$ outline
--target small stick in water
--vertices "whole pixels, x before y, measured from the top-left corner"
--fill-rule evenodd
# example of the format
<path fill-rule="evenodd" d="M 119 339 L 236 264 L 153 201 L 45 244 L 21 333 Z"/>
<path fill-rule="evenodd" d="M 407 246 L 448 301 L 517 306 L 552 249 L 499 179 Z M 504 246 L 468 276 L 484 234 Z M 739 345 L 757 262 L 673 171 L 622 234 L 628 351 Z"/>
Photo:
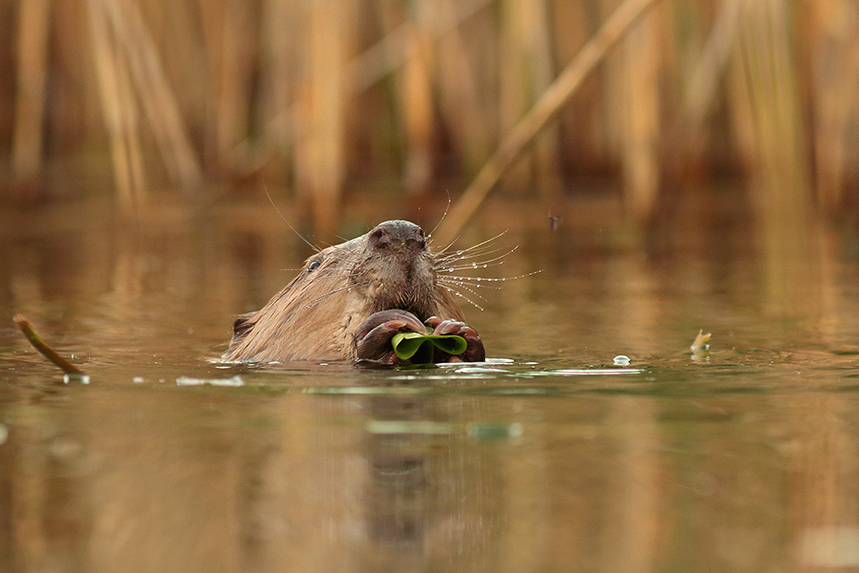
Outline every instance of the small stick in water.
<path fill-rule="evenodd" d="M 44 342 L 36 332 L 28 320 L 22 314 L 16 314 L 12 319 L 34 348 L 54 364 L 64 371 L 64 373 L 70 375 L 85 376 L 84 373 L 61 356 Z"/>

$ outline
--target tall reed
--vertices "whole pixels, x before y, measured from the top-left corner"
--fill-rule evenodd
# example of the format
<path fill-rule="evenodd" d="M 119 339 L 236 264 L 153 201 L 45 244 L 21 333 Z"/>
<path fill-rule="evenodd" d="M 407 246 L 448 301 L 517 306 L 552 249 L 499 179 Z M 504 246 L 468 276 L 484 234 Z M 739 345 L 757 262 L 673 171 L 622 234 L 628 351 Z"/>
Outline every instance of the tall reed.
<path fill-rule="evenodd" d="M 13 49 L 0 51 L 0 73 L 8 74 L 0 100 L 0 138 L 7 143 L 10 171 L 19 182 L 38 178 L 54 160 L 82 158 L 99 149 L 111 159 L 116 191 L 124 204 L 147 203 L 148 186 L 195 190 L 205 182 L 245 180 L 259 172 L 272 187 L 285 187 L 312 205 L 318 225 L 334 229 L 343 192 L 352 192 L 354 177 L 400 177 L 402 190 L 426 192 L 448 177 L 471 180 L 622 3 L 618 0 L 318 0 L 174 0 L 91 0 L 75 5 L 29 0 L 15 4 L 6 42 Z M 514 194 L 566 186 L 575 194 L 578 177 L 598 174 L 624 183 L 626 211 L 644 222 L 655 216 L 670 166 L 693 164 L 749 176 L 773 169 L 799 178 L 798 192 L 832 213 L 857 200 L 849 194 L 859 181 L 859 104 L 853 93 L 859 74 L 859 11 L 851 0 L 820 0 L 814 3 L 744 0 L 662 2 L 658 9 L 625 33 L 622 44 L 560 104 L 532 144 L 516 152 L 519 167 L 504 174 L 505 187 Z"/>
<path fill-rule="evenodd" d="M 23 182 L 37 177 L 40 169 L 43 150 L 42 126 L 44 119 L 45 93 L 47 76 L 50 4 L 48 0 L 35 0 L 21 4 L 18 16 L 17 62 L 16 71 L 17 85 L 14 115 L 13 168 L 16 176 Z"/>

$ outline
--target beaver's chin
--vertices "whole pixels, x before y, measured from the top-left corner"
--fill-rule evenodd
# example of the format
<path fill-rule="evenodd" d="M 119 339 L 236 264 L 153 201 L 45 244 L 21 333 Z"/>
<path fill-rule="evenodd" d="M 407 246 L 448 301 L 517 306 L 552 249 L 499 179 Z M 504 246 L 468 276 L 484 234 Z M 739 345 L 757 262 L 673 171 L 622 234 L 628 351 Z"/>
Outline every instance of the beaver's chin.
<path fill-rule="evenodd" d="M 431 299 L 432 288 L 423 286 L 398 288 L 392 288 L 381 281 L 372 285 L 368 292 L 370 302 L 368 315 L 387 310 L 403 310 L 415 315 L 420 321 L 424 322 L 435 313 Z"/>
<path fill-rule="evenodd" d="M 407 301 L 401 300 L 390 302 L 379 302 L 372 307 L 370 314 L 387 310 L 402 310 L 410 313 L 414 315 L 423 323 L 435 313 L 432 310 L 424 305 L 417 305 L 412 301 Z"/>

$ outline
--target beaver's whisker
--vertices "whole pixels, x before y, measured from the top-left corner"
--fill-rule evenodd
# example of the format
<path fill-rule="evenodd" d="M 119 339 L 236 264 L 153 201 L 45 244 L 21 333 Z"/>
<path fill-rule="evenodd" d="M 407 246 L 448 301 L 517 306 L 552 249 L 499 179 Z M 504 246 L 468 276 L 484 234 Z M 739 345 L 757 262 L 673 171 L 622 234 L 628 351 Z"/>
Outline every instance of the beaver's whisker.
<path fill-rule="evenodd" d="M 312 243 L 293 227 L 282 213 L 274 202 L 270 194 L 264 181 L 263 180 L 263 185 L 265 193 L 270 202 L 277 213 L 288 227 L 305 243 L 313 250 L 318 253 L 322 250 Z"/>
<path fill-rule="evenodd" d="M 455 281 L 470 284 L 484 283 L 501 282 L 505 282 L 508 277 L 476 277 L 462 276 L 450 275 L 443 278 L 446 280 L 451 281 Z M 516 279 L 520 277 L 512 277 Z"/>
<path fill-rule="evenodd" d="M 452 264 L 446 264 L 436 268 L 437 272 L 448 273 L 464 270 L 470 270 L 485 269 L 491 266 L 499 266 L 505 263 L 503 259 L 506 255 L 480 261 L 467 262 L 463 262 Z"/>
<path fill-rule="evenodd" d="M 489 249 L 475 252 L 463 255 L 449 255 L 446 257 L 437 258 L 435 262 L 435 267 L 444 269 L 455 268 L 465 268 L 469 267 L 476 268 L 493 264 L 499 264 L 505 258 L 519 248 L 515 247 L 505 251 L 498 249 Z"/>
<path fill-rule="evenodd" d="M 515 280 L 539 274 L 542 270 L 538 269 L 538 270 L 510 277 L 475 277 L 452 275 L 448 275 L 440 276 L 439 279 L 450 280 L 467 281 L 471 283 L 488 282 L 505 282 L 509 280 Z"/>
<path fill-rule="evenodd" d="M 503 252 L 499 250 L 491 250 L 493 251 L 479 252 L 463 256 L 452 256 L 436 259 L 435 266 L 466 265 L 488 263 L 501 260 L 513 252 L 512 250 Z"/>
<path fill-rule="evenodd" d="M 448 251 L 458 239 L 460 237 L 457 237 L 450 241 L 447 245 L 436 252 L 435 255 L 436 257 L 443 256 L 447 256 L 444 254 L 449 252 Z M 428 249 L 432 250 L 431 248 L 433 245 L 432 237 L 428 234 L 426 237 L 426 244 Z"/>
<path fill-rule="evenodd" d="M 471 253 L 481 248 L 498 239 L 508 232 L 504 231 L 484 241 L 463 249 L 451 252 L 449 250 L 452 246 L 455 240 L 436 253 L 436 257 L 446 258 L 452 256 L 459 256 Z"/>
<path fill-rule="evenodd" d="M 450 195 L 448 190 L 448 200 L 446 205 L 445 210 L 439 220 L 430 232 L 426 234 L 427 244 L 430 242 L 432 235 L 438 228 L 447 216 L 451 203 Z"/>
<path fill-rule="evenodd" d="M 480 285 L 471 285 L 460 283 L 451 282 L 449 283 L 445 283 L 446 288 L 450 288 L 454 290 L 461 289 L 466 291 L 472 294 L 481 300 L 486 302 L 486 298 L 481 295 L 476 289 L 483 287 Z"/>
<path fill-rule="evenodd" d="M 443 260 L 460 259 L 464 260 L 495 255 L 500 252 L 497 256 L 499 258 L 509 255 L 518 250 L 519 246 L 517 245 L 505 250 L 499 247 L 500 248 L 485 248 L 466 253 L 459 256 L 449 255 L 442 257 Z"/>
<path fill-rule="evenodd" d="M 436 253 L 436 256 L 446 256 L 444 257 L 462 255 L 485 249 L 492 247 L 494 248 L 492 244 L 507 232 L 505 231 L 474 245 L 453 251 L 448 248 L 442 249 Z"/>
<path fill-rule="evenodd" d="M 463 299 L 476 308 L 482 312 L 484 308 L 457 290 L 446 285 L 442 284 L 441 286 L 446 290 Z"/>
<path fill-rule="evenodd" d="M 434 246 L 431 240 L 428 237 L 427 242 L 427 246 L 435 258 L 443 258 L 459 256 L 479 248 L 484 245 L 475 245 L 463 249 L 451 250 L 456 239 L 442 248 L 437 250 L 433 248 Z"/>
<path fill-rule="evenodd" d="M 468 282 L 463 280 L 453 279 L 448 278 L 450 277 L 445 277 L 444 280 L 440 279 L 439 284 L 459 286 L 462 286 L 463 288 L 467 287 L 471 289 L 484 289 L 501 290 L 502 286 L 491 285 L 483 283 L 478 284 L 475 282 Z"/>

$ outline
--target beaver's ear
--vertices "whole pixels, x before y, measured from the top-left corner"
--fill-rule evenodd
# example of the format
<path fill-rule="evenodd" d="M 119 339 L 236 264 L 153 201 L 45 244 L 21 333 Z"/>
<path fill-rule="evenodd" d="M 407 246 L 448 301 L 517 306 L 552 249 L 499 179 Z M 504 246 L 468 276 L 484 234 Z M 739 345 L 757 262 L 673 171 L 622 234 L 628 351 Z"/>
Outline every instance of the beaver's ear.
<path fill-rule="evenodd" d="M 233 325 L 233 343 L 238 342 L 247 335 L 255 324 L 255 319 L 258 311 L 244 314 L 237 317 Z"/>

